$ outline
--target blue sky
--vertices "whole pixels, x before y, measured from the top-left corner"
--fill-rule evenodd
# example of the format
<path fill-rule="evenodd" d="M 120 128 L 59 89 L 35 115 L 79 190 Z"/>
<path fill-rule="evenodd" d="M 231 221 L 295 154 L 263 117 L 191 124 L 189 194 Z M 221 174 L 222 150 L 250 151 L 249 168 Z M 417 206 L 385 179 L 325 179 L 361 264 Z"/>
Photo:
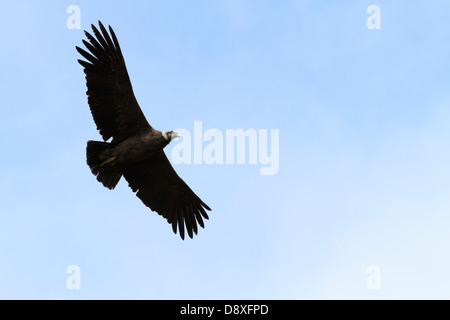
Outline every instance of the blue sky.
<path fill-rule="evenodd" d="M 0 121 L 1 152 L 0 163 L 0 298 L 47 299 L 448 299 L 450 259 L 449 255 L 450 169 L 450 97 L 448 88 L 450 65 L 450 3 L 445 1 L 220 1 L 136 1 L 129 3 L 114 1 L 43 2 L 11 1 L 2 5 L 0 31 L 3 45 L 0 51 L 2 110 Z M 99 20 L 114 27 L 123 52 L 136 96 L 149 122 L 161 131 L 182 128 L 193 131 L 194 121 L 202 121 L 203 129 L 279 129 L 279 171 L 276 175 L 260 176 L 260 165 L 174 164 L 176 171 L 213 210 L 209 220 L 196 238 L 181 241 L 164 219 L 141 204 L 123 179 L 113 192 L 98 183 L 85 163 L 86 140 L 100 139 L 87 105 L 84 75 L 75 48 L 84 37 L 83 31 Z M 366 25 L 368 5 L 378 5 L 381 13 L 381 30 L 369 30 Z M 80 7 L 81 29 L 68 29 L 66 8 L 73 4 Z M 68 266 L 79 265 L 81 288 L 70 290 L 66 285 Z M 379 268 L 380 289 L 369 289 L 367 268 L 373 264 Z M 174 141 L 165 149 L 168 155 L 175 146 Z"/>

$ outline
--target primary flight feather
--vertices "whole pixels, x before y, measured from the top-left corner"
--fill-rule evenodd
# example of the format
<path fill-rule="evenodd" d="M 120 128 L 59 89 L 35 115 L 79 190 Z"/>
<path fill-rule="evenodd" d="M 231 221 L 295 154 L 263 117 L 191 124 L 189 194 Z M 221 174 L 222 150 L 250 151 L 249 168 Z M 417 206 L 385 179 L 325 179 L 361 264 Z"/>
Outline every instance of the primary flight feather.
<path fill-rule="evenodd" d="M 113 29 L 109 26 L 109 33 L 99 20 L 99 30 L 91 24 L 94 36 L 85 31 L 88 41 L 82 40 L 89 52 L 76 46 L 76 50 L 88 61 L 77 60 L 85 68 L 88 102 L 93 118 L 104 141 L 87 141 L 87 162 L 92 172 L 105 187 L 113 190 L 123 175 L 131 188 L 145 205 L 165 218 L 172 226 L 174 232 L 179 234 L 184 240 L 185 228 L 190 238 L 198 232 L 198 225 L 204 227 L 203 219 L 209 219 L 205 210 L 211 210 L 189 187 L 177 174 L 162 149 L 179 135 L 174 131 L 158 131 L 149 124 L 136 100 L 118 41 Z"/>

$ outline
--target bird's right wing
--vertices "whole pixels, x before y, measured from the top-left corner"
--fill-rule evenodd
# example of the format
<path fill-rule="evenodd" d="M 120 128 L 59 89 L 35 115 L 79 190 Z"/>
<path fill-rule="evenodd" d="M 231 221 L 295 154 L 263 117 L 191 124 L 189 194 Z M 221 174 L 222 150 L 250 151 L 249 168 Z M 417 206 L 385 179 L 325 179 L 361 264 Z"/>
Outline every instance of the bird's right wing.
<path fill-rule="evenodd" d="M 189 187 L 176 173 L 162 149 L 146 160 L 129 166 L 123 169 L 123 174 L 129 185 L 146 206 L 166 218 L 171 225 L 175 234 L 178 228 L 181 238 L 184 239 L 184 232 L 185 226 L 190 238 L 193 238 L 193 233 L 197 234 L 197 222 L 202 228 L 204 227 L 203 218 L 208 219 L 208 216 L 204 209 L 211 210 Z"/>
<path fill-rule="evenodd" d="M 86 31 L 85 34 L 89 41 L 82 41 L 90 53 L 78 47 L 75 49 L 88 61 L 77 60 L 84 68 L 86 76 L 86 80 L 88 100 L 92 115 L 99 131 L 105 141 L 112 137 L 114 142 L 119 142 L 130 136 L 134 135 L 151 128 L 138 104 L 133 92 L 132 87 L 118 41 L 112 28 L 109 27 L 111 38 L 107 31 L 99 20 L 100 33 L 94 25 L 91 24 L 95 37 Z"/>

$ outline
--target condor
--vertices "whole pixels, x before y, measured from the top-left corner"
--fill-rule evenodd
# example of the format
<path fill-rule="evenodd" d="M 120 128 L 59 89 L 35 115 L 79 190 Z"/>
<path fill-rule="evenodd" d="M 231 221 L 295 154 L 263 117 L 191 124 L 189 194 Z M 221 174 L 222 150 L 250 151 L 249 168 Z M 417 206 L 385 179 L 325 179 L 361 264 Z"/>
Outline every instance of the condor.
<path fill-rule="evenodd" d="M 177 233 L 177 228 L 182 239 L 184 239 L 185 227 L 190 238 L 198 232 L 197 224 L 204 228 L 203 218 L 209 219 L 205 210 L 211 210 L 189 187 L 177 174 L 162 149 L 178 136 L 177 132 L 156 130 L 147 121 L 135 97 L 119 44 L 113 29 L 109 26 L 110 35 L 99 20 L 99 30 L 91 24 L 95 37 L 85 31 L 88 41 L 82 41 L 90 53 L 76 46 L 76 50 L 88 61 L 77 60 L 83 66 L 86 79 L 88 102 L 95 123 L 104 141 L 87 141 L 87 163 L 97 180 L 110 189 L 114 189 L 123 175 L 132 189 L 145 205 L 165 218 L 172 226 L 174 233 Z"/>

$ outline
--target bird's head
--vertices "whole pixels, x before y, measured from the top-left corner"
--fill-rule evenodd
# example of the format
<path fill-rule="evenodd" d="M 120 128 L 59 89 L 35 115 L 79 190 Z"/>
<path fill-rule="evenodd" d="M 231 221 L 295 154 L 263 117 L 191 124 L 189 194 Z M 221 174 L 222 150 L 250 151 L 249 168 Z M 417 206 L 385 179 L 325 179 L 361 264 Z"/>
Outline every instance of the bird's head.
<path fill-rule="evenodd" d="M 176 132 L 172 131 L 168 131 L 164 132 L 163 130 L 162 135 L 164 138 L 164 139 L 169 141 L 169 142 L 178 137 L 179 137 L 179 134 Z"/>

